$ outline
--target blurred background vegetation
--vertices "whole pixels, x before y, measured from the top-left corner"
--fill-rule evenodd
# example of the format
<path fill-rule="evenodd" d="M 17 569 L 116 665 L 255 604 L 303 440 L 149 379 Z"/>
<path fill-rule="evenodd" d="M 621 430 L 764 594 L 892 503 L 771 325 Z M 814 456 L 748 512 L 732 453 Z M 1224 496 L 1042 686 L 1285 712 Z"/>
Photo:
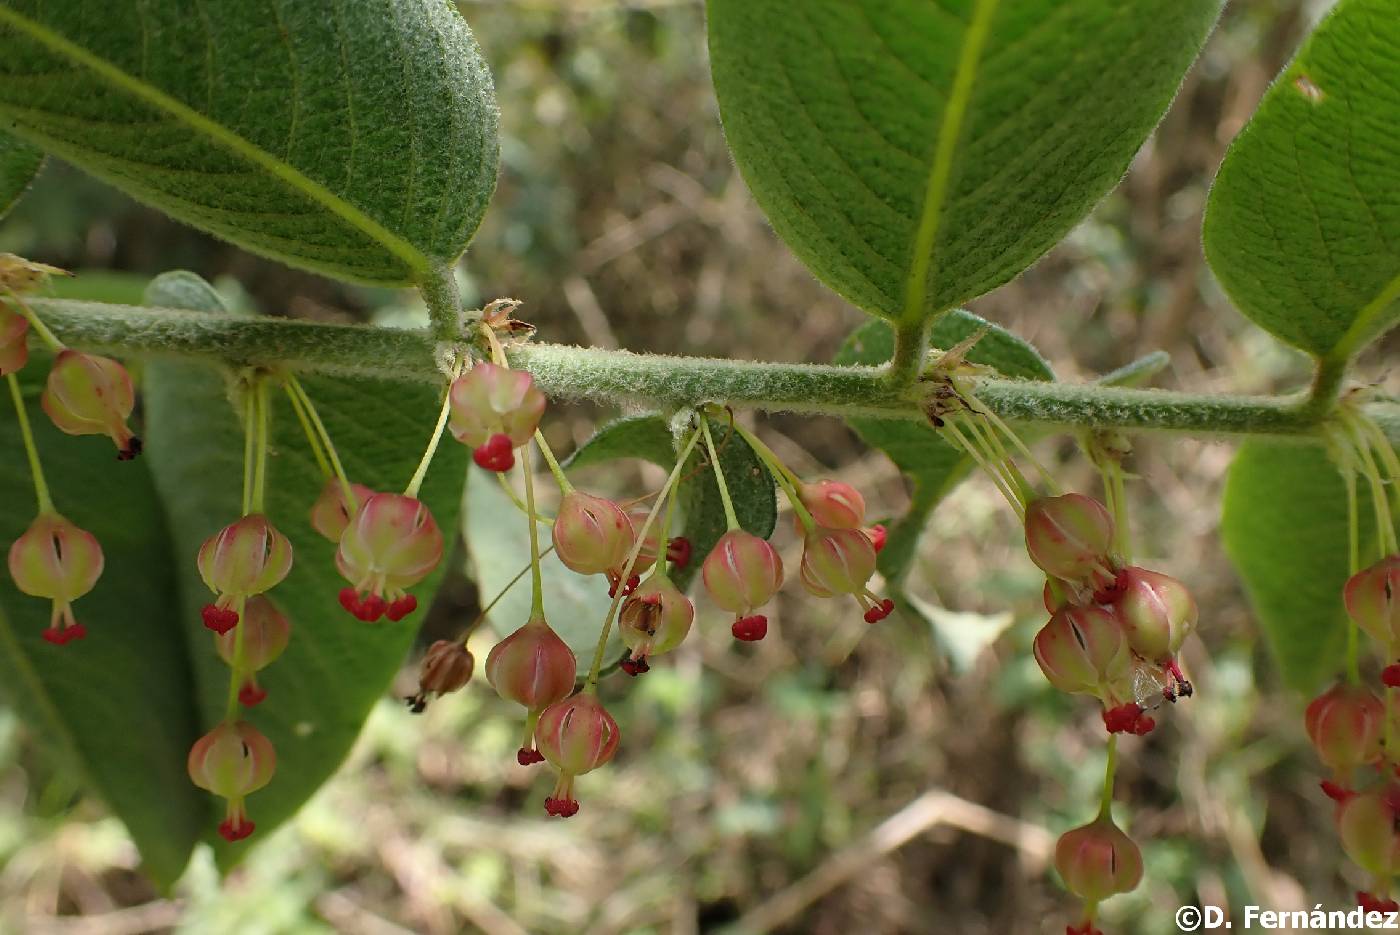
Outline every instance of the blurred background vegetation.
<path fill-rule="evenodd" d="M 415 718 L 392 696 L 376 710 L 345 769 L 222 886 L 205 855 L 171 894 L 152 891 L 120 826 L 45 761 L 16 715 L 0 708 L 0 932 L 109 934 L 153 932 L 548 933 L 982 933 L 1062 931 L 1073 909 L 1046 864 L 1055 834 L 1092 816 L 1103 771 L 1103 731 L 1092 704 L 1055 694 L 1036 670 L 1028 645 L 1042 618 L 1039 579 L 991 485 L 971 480 L 934 515 L 911 586 L 929 620 L 897 616 L 871 629 L 845 604 L 810 600 L 789 586 L 764 643 L 736 648 L 722 616 L 704 604 L 693 637 L 640 681 L 616 675 L 602 689 L 625 734 L 614 764 L 581 780 L 582 813 L 566 823 L 543 816 L 548 777 L 513 764 L 518 716 L 481 679 Z M 462 267 L 470 302 L 515 295 L 544 340 L 740 358 L 825 362 L 863 316 L 815 283 L 770 232 L 727 156 L 710 86 L 699 0 L 498 0 L 462 4 L 496 76 L 503 121 L 503 174 L 494 204 Z M 1359 884 L 1340 855 L 1301 722 L 1302 702 L 1279 685 L 1215 533 L 1228 444 L 1142 439 L 1131 466 L 1138 559 L 1189 581 L 1202 608 L 1201 628 L 1184 653 L 1198 696 L 1162 714 L 1157 732 L 1125 743 L 1117 813 L 1147 856 L 1143 886 L 1104 908 L 1105 928 L 1144 935 L 1173 932 L 1172 911 L 1187 901 L 1280 908 L 1343 905 Z M 1115 193 L 1034 269 L 971 307 L 1036 343 L 1064 380 L 1086 379 L 1160 347 L 1173 360 L 1156 385 L 1210 391 L 1277 392 L 1298 386 L 1306 363 L 1246 323 L 1225 301 L 1202 260 L 1198 234 L 1206 191 L 1223 152 L 1326 1 L 1235 0 L 1164 122 Z M 263 261 L 180 225 L 61 164 L 53 164 L 0 231 L 0 248 L 81 272 L 61 293 L 135 303 L 150 275 L 175 268 L 193 269 L 265 313 L 335 321 L 411 322 L 422 312 L 407 293 L 349 287 Z M 799 472 L 857 483 L 876 517 L 899 515 L 907 497 L 894 468 L 836 420 L 772 417 L 756 425 Z M 480 605 L 464 564 L 427 618 L 421 644 L 469 625 Z M 613 412 L 562 404 L 551 409 L 550 441 L 566 452 Z M 1096 491 L 1096 479 L 1070 438 L 1040 446 L 1071 488 Z M 655 488 L 659 478 L 640 466 L 584 478 L 617 493 Z M 798 545 L 782 522 L 778 541 L 795 569 Z M 408 660 L 396 696 L 414 689 L 416 661 Z M 482 661 L 494 637 L 483 627 L 471 644 Z M 1376 378 L 1394 339 L 1366 362 Z"/>

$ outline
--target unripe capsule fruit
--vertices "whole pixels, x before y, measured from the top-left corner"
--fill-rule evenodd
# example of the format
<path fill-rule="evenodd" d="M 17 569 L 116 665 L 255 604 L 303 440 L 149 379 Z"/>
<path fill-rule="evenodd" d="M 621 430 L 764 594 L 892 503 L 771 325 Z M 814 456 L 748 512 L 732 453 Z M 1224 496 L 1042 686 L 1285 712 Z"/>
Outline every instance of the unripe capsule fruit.
<path fill-rule="evenodd" d="M 830 597 L 836 594 L 852 594 L 865 611 L 864 619 L 871 624 L 889 615 L 893 609 L 893 601 L 877 597 L 866 585 L 876 568 L 876 553 L 870 539 L 861 529 L 831 529 L 816 526 L 804 539 L 804 549 L 800 567 L 800 577 L 805 588 L 817 597 Z"/>
<path fill-rule="evenodd" d="M 631 675 L 638 675 L 648 670 L 647 658 L 668 652 L 680 645 L 688 634 L 694 621 L 695 611 L 693 603 L 665 576 L 653 576 L 639 586 L 623 603 L 619 619 L 620 637 L 632 653 L 621 665 Z"/>
<path fill-rule="evenodd" d="M 0 376 L 16 373 L 24 367 L 28 359 L 27 333 L 29 329 L 29 322 L 23 315 L 14 312 L 4 306 L 0 306 Z"/>
<path fill-rule="evenodd" d="M 1109 555 L 1113 543 L 1114 527 L 1113 519 L 1104 506 L 1093 498 L 1074 493 L 1061 496 L 1033 500 L 1026 506 L 1025 525 L 1028 552 L 1035 564 L 1051 576 L 1074 582 L 1084 582 L 1111 573 Z"/>
<path fill-rule="evenodd" d="M 1363 869 L 1379 877 L 1389 878 L 1400 866 L 1400 838 L 1396 826 L 1400 791 L 1392 786 L 1381 786 L 1349 797 L 1337 807 L 1335 819 L 1340 840 L 1348 857 Z"/>
<path fill-rule="evenodd" d="M 237 697 L 244 706 L 255 706 L 266 698 L 266 692 L 258 684 L 256 674 L 276 660 L 286 650 L 290 637 L 290 625 L 286 618 L 265 596 L 255 596 L 247 600 L 240 627 L 216 635 L 215 641 L 217 653 L 231 667 L 244 677 Z M 243 644 L 241 664 L 238 658 L 238 642 L 241 638 Z"/>
<path fill-rule="evenodd" d="M 1392 554 L 1352 576 L 1344 587 L 1344 602 L 1349 615 L 1363 631 L 1385 647 L 1400 636 L 1400 554 Z"/>
<path fill-rule="evenodd" d="M 406 699 L 413 713 L 420 713 L 425 709 L 430 693 L 439 696 L 460 690 L 469 682 L 474 669 L 474 658 L 460 640 L 438 640 L 432 644 L 425 656 L 420 668 L 418 693 Z"/>
<path fill-rule="evenodd" d="M 254 824 L 247 819 L 243 801 L 246 796 L 266 786 L 271 779 L 276 767 L 275 751 L 270 741 L 248 722 L 239 721 L 233 723 L 223 722 L 194 743 L 188 757 L 187 766 L 190 777 L 195 785 L 228 800 L 226 817 L 219 827 L 220 834 L 232 842 L 246 837 L 254 831 Z"/>
<path fill-rule="evenodd" d="M 373 621 L 384 615 L 397 622 L 417 607 L 417 600 L 404 590 L 418 583 L 435 569 L 443 553 L 443 537 L 427 506 L 415 498 L 402 494 L 376 493 L 365 499 L 342 535 L 336 557 L 337 568 L 352 587 L 341 590 L 340 604 L 359 619 Z"/>
<path fill-rule="evenodd" d="M 1321 760 L 1341 778 L 1346 779 L 1354 768 L 1375 761 L 1379 756 L 1385 718 L 1385 706 L 1368 688 L 1344 685 L 1335 686 L 1312 701 L 1305 711 L 1305 724 L 1308 735 Z"/>
<path fill-rule="evenodd" d="M 19 590 L 31 596 L 49 599 L 53 602 L 50 627 L 42 633 L 46 641 L 59 645 L 86 636 L 85 628 L 74 618 L 71 603 L 89 592 L 95 585 L 103 570 L 105 562 L 101 546 L 92 534 L 79 528 L 64 517 L 54 513 L 41 513 L 10 546 L 8 556 L 9 572 Z"/>
<path fill-rule="evenodd" d="M 102 434 L 110 437 L 118 448 L 118 460 L 130 460 L 141 452 L 141 442 L 125 424 L 134 409 L 135 395 L 129 374 L 119 362 L 105 357 L 64 349 L 56 356 L 41 397 L 41 406 L 59 430 L 72 435 Z"/>
<path fill-rule="evenodd" d="M 1114 825 L 1110 818 L 1105 816 L 1065 833 L 1058 840 L 1055 850 L 1055 865 L 1067 888 L 1086 902 L 1098 902 L 1111 896 L 1132 891 L 1142 879 L 1143 867 L 1140 850 L 1130 838 Z"/>
<path fill-rule="evenodd" d="M 450 390 L 450 429 L 457 440 L 475 449 L 474 458 L 479 465 L 490 470 L 508 470 L 514 463 L 512 449 L 526 444 L 536 431 L 546 405 L 546 398 L 534 385 L 532 374 L 484 362 L 478 364 L 455 380 Z"/>
<path fill-rule="evenodd" d="M 485 667 L 487 679 L 501 697 L 537 712 L 546 706 L 567 697 L 573 689 L 577 674 L 577 661 L 573 652 L 543 618 L 533 618 L 494 647 L 488 655 Z"/>
<path fill-rule="evenodd" d="M 762 624 L 753 619 L 755 610 L 768 602 L 781 587 L 783 580 L 783 565 L 779 554 L 766 540 L 741 529 L 736 529 L 723 534 L 702 564 L 702 576 L 707 593 L 717 606 L 736 615 L 734 636 L 749 642 L 766 634 L 766 618 L 757 615 Z M 742 628 L 738 624 L 747 621 Z"/>
<path fill-rule="evenodd" d="M 1185 638 L 1196 625 L 1198 607 L 1185 585 L 1170 576 L 1130 565 L 1118 573 L 1113 590 L 1116 596 L 1115 615 L 1122 626 L 1131 649 L 1148 661 L 1161 662 L 1175 656 Z"/>
<path fill-rule="evenodd" d="M 204 608 L 202 614 L 206 627 L 223 634 L 237 625 L 239 618 L 235 607 L 239 600 L 270 590 L 284 579 L 292 567 L 293 555 L 291 543 L 263 515 L 254 513 L 243 517 L 220 530 L 203 543 L 197 556 L 197 566 L 206 585 L 218 596 L 215 603 Z"/>
<path fill-rule="evenodd" d="M 1121 627 L 1111 614 L 1096 607 L 1068 607 L 1055 613 L 1034 639 L 1033 650 L 1037 662 L 1048 680 L 1056 688 L 1066 692 L 1100 695 L 1110 686 L 1127 678 L 1131 664 L 1131 655 Z"/>
<path fill-rule="evenodd" d="M 549 814 L 559 817 L 568 817 L 576 813 L 579 806 L 572 794 L 574 778 L 606 764 L 614 756 L 620 737 L 619 727 L 594 694 L 581 693 L 552 705 L 541 714 L 534 737 L 540 751 L 549 762 L 560 770 L 560 776 L 552 796 L 546 800 L 546 809 Z"/>
<path fill-rule="evenodd" d="M 343 484 L 335 476 L 327 479 L 320 494 L 310 510 L 310 523 L 317 533 L 333 543 L 339 543 L 341 537 L 361 504 L 375 493 L 362 484 L 352 484 L 351 489 L 354 499 L 353 503 L 347 501 Z"/>
<path fill-rule="evenodd" d="M 863 526 L 865 515 L 865 503 L 862 495 L 852 486 L 843 482 L 828 480 L 802 484 L 799 490 L 799 498 L 818 526 L 843 529 L 854 529 Z"/>
<path fill-rule="evenodd" d="M 563 564 L 576 573 L 587 575 L 611 572 L 620 573 L 634 542 L 633 527 L 624 511 L 613 501 L 574 490 L 565 495 L 561 502 L 552 531 L 552 538 L 556 553 Z"/>

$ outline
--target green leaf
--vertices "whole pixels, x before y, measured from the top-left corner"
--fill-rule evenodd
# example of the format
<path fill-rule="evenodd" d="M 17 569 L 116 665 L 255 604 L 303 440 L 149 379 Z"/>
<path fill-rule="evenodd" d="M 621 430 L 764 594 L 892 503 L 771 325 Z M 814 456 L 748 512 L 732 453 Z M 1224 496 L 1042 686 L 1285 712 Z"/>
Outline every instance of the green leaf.
<path fill-rule="evenodd" d="M 266 513 L 294 545 L 295 564 L 289 577 L 268 595 L 292 621 L 292 640 L 285 654 L 258 677 L 270 696 L 247 716 L 276 746 L 278 765 L 272 784 L 249 798 L 250 816 L 259 829 L 251 844 L 295 812 L 342 762 L 372 706 L 383 694 L 410 647 L 442 574 L 442 568 L 412 590 L 419 599 L 419 611 L 402 622 L 361 623 L 341 609 L 336 596 L 345 583 L 334 568 L 335 545 L 321 538 L 308 524 L 308 511 L 324 482 L 284 394 L 274 397 L 274 421 Z M 183 625 L 192 645 L 200 711 L 206 726 L 222 719 L 230 672 L 214 652 L 212 636 L 203 628 L 199 611 L 212 597 L 198 576 L 194 557 L 204 539 L 240 515 L 243 433 L 230 402 L 225 372 L 199 362 L 151 361 L 145 379 L 147 455 L 166 508 L 174 540 Z M 439 395 L 430 386 L 366 380 L 333 380 L 307 377 L 301 380 L 322 416 L 351 480 L 381 491 L 401 490 L 415 468 L 439 405 Z M 457 526 L 466 457 L 465 449 L 448 439 L 439 450 L 420 493 L 450 544 Z M 218 310 L 218 296 L 189 273 L 157 278 L 146 295 L 150 305 Z M 217 843 L 225 866 L 237 860 L 248 846 Z"/>
<path fill-rule="evenodd" d="M 775 529 L 777 513 L 775 481 L 746 441 L 721 423 L 711 426 L 736 515 L 744 529 L 767 539 Z M 679 588 L 686 589 L 698 571 L 700 563 L 727 529 L 722 502 L 714 475 L 700 445 L 693 454 L 682 476 L 678 505 L 683 518 L 682 529 L 674 531 L 690 540 L 694 559 L 685 568 L 674 571 L 671 576 Z M 626 457 L 642 458 L 670 470 L 678 453 L 669 423 L 657 413 L 622 418 L 603 427 L 566 461 L 567 467 L 578 468 Z"/>
<path fill-rule="evenodd" d="M 506 496 L 496 479 L 485 471 L 470 470 L 467 478 L 463 523 L 467 546 L 470 577 L 476 582 L 480 601 L 484 605 L 496 597 L 521 571 L 529 568 L 528 528 L 524 514 Z M 586 672 L 611 602 L 606 579 L 602 575 L 584 576 L 569 571 L 551 551 L 541 561 L 545 617 L 578 657 L 580 669 Z M 526 574 L 501 598 L 487 619 L 501 637 L 511 634 L 528 620 L 531 606 L 530 576 Z M 610 661 L 621 654 L 621 643 L 614 628 L 604 660 Z M 550 545 L 550 527 L 540 525 L 541 549 Z"/>
<path fill-rule="evenodd" d="M 1216 178 L 1205 212 L 1204 243 L 1207 259 L 1231 299 L 1249 318 L 1282 340 L 1315 355 L 1346 359 L 1400 320 L 1400 122 L 1400 16 L 1393 0 L 1342 0 L 1274 84 L 1250 122 L 1234 141 Z"/>
<path fill-rule="evenodd" d="M 6 133 L 0 132 L 0 217 L 4 216 L 18 201 L 31 185 L 43 162 L 43 151 Z"/>
<path fill-rule="evenodd" d="M 37 352 L 22 374 L 26 406 L 58 510 L 98 538 L 103 548 L 106 567 L 94 590 L 73 605 L 88 638 L 57 648 L 40 638 L 50 619 L 50 602 L 18 593 L 8 575 L 0 575 L 0 684 L 10 704 L 73 779 L 81 779 L 125 823 L 142 856 L 145 870 L 164 887 L 180 875 L 210 816 L 207 798 L 191 785 L 184 766 L 189 749 L 199 734 L 188 655 L 175 598 L 174 569 L 165 516 L 145 462 L 116 463 L 111 442 L 103 437 L 72 437 L 60 433 L 39 410 L 38 395 L 49 360 Z M 10 544 L 34 518 L 34 494 L 8 389 L 0 387 L 0 505 L 0 543 Z"/>
<path fill-rule="evenodd" d="M 708 0 L 712 70 L 728 142 L 750 188 L 780 236 L 825 284 L 871 314 L 912 323 L 937 314 L 1010 280 L 1062 237 L 1120 179 L 1133 155 L 1161 116 L 1217 17 L 1222 0 L 764 0 Z"/>
<path fill-rule="evenodd" d="M 640 458 L 667 468 L 673 465 L 676 455 L 672 434 L 665 421 L 654 413 L 620 418 L 599 428 L 595 434 L 569 456 L 562 465 L 566 468 L 582 468 L 617 459 L 631 457 Z"/>
<path fill-rule="evenodd" d="M 1240 447 L 1227 476 L 1221 528 L 1223 543 L 1246 588 L 1260 625 L 1287 685 L 1305 694 L 1314 693 L 1343 668 L 1347 636 L 1347 619 L 1342 600 L 1342 588 L 1349 575 L 1348 509 L 1343 479 L 1322 447 L 1248 442 Z M 1374 543 L 1375 529 L 1364 483 L 1359 488 L 1361 542 Z"/>
<path fill-rule="evenodd" d="M 889 529 L 887 543 L 880 555 L 880 571 L 887 579 L 898 583 L 911 563 L 920 537 L 932 510 L 971 470 L 975 463 L 959 449 L 947 444 L 931 426 L 905 420 L 851 419 L 850 423 L 866 444 L 882 449 L 911 480 L 913 487 L 909 511 Z M 989 330 L 968 353 L 967 360 L 995 368 L 1004 377 L 1052 381 L 1053 374 L 1048 364 L 1029 343 L 969 312 L 958 309 L 936 321 L 929 340 L 934 347 L 949 348 L 987 326 Z M 873 320 L 860 328 L 849 337 L 835 358 L 838 364 L 875 364 L 890 359 L 895 337 L 886 323 Z"/>
<path fill-rule="evenodd" d="M 497 114 L 490 77 L 461 15 L 444 0 L 327 0 L 311 4 L 256 0 L 193 6 L 180 0 L 14 0 L 0 6 L 0 112 L 13 132 L 178 218 L 261 254 L 337 277 L 371 283 L 406 284 L 457 258 L 477 228 L 494 187 L 498 159 Z"/>

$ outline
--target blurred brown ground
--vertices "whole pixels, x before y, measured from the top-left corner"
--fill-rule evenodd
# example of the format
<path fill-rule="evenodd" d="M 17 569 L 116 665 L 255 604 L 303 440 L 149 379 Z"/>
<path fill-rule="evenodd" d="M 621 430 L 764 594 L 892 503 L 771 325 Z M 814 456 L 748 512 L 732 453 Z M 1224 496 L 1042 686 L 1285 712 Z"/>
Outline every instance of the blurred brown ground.
<path fill-rule="evenodd" d="M 926 626 L 895 618 L 871 632 L 843 608 L 784 594 L 772 636 L 751 653 L 734 652 L 723 621 L 710 612 L 685 647 L 638 684 L 606 689 L 624 727 L 624 749 L 612 766 L 583 781 L 584 811 L 570 823 L 547 822 L 537 808 L 546 780 L 509 765 L 515 715 L 480 682 L 415 720 L 386 700 L 348 766 L 292 827 L 276 836 L 220 892 L 206 863 L 164 898 L 143 882 L 121 829 L 46 767 L 22 728 L 0 711 L 0 931 L 109 934 L 144 932 L 704 933 L 730 927 L 813 934 L 1062 932 L 1073 908 L 1044 864 L 1051 835 L 1091 817 L 1102 770 L 1102 731 L 1091 708 L 1054 695 L 1029 660 L 1040 585 L 989 485 L 970 481 L 935 515 L 912 588 L 925 602 L 972 616 L 948 624 L 962 634 L 1011 621 L 993 642 L 956 667 Z M 465 262 L 475 300 L 516 295 L 545 340 L 754 359 L 826 361 L 863 317 L 816 283 L 773 236 L 726 154 L 708 79 L 699 2 L 496 2 L 463 4 L 496 75 L 503 114 L 503 172 L 498 196 Z M 1105 929 L 1147 935 L 1176 931 L 1171 914 L 1183 902 L 1340 907 L 1352 891 L 1301 732 L 1301 702 L 1279 687 L 1215 534 L 1227 445 L 1147 440 L 1139 445 L 1131 494 L 1141 560 L 1190 581 L 1204 614 L 1186 656 L 1200 694 L 1166 715 L 1163 729 L 1124 746 L 1118 813 L 1147 853 L 1148 876 L 1138 891 L 1105 906 Z M 1250 326 L 1222 297 L 1200 255 L 1200 209 L 1223 151 L 1325 3 L 1258 0 L 1234 3 L 1166 119 L 1114 195 L 1031 271 L 971 307 L 1036 343 L 1063 379 L 1083 379 L 1162 348 L 1173 360 L 1156 385 L 1207 391 L 1282 392 L 1305 379 L 1305 363 Z M 177 266 L 238 281 L 265 311 L 309 318 L 356 321 L 403 296 L 341 286 L 259 260 L 173 223 L 55 165 L 0 237 L 3 246 L 68 268 L 152 274 Z M 793 467 L 858 483 L 877 517 L 898 514 L 907 498 L 897 473 L 836 420 L 777 417 L 757 423 Z M 592 407 L 554 408 L 548 432 L 566 450 L 610 414 Z M 447 589 L 428 626 L 450 630 L 474 616 L 477 595 L 463 580 Z M 1067 440 L 1040 446 L 1071 487 L 1094 490 L 1093 473 Z"/>

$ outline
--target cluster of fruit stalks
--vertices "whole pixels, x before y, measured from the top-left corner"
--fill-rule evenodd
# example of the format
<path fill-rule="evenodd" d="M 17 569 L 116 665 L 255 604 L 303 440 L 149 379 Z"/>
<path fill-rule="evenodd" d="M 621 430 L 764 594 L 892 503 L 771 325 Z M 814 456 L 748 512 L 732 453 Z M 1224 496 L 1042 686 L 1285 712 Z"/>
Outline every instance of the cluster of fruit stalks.
<path fill-rule="evenodd" d="M 1350 622 L 1347 670 L 1342 680 L 1308 704 L 1305 714 L 1306 731 L 1321 760 L 1333 773 L 1319 785 L 1335 804 L 1334 821 L 1345 854 L 1372 879 L 1371 891 L 1357 891 L 1357 903 L 1366 910 L 1397 912 L 1400 906 L 1391 894 L 1392 879 L 1400 868 L 1400 717 L 1395 690 L 1400 687 L 1400 543 L 1397 536 L 1397 520 L 1400 516 L 1400 458 L 1379 429 L 1359 413 L 1360 392 L 1343 399 L 1336 421 L 1328 427 L 1329 450 L 1345 481 L 1348 506 L 1350 576 L 1341 595 Z M 1363 569 L 1358 484 L 1365 481 L 1374 513 L 1377 561 Z M 1375 646 L 1380 665 L 1379 694 L 1361 677 L 1358 630 L 1365 633 Z"/>

